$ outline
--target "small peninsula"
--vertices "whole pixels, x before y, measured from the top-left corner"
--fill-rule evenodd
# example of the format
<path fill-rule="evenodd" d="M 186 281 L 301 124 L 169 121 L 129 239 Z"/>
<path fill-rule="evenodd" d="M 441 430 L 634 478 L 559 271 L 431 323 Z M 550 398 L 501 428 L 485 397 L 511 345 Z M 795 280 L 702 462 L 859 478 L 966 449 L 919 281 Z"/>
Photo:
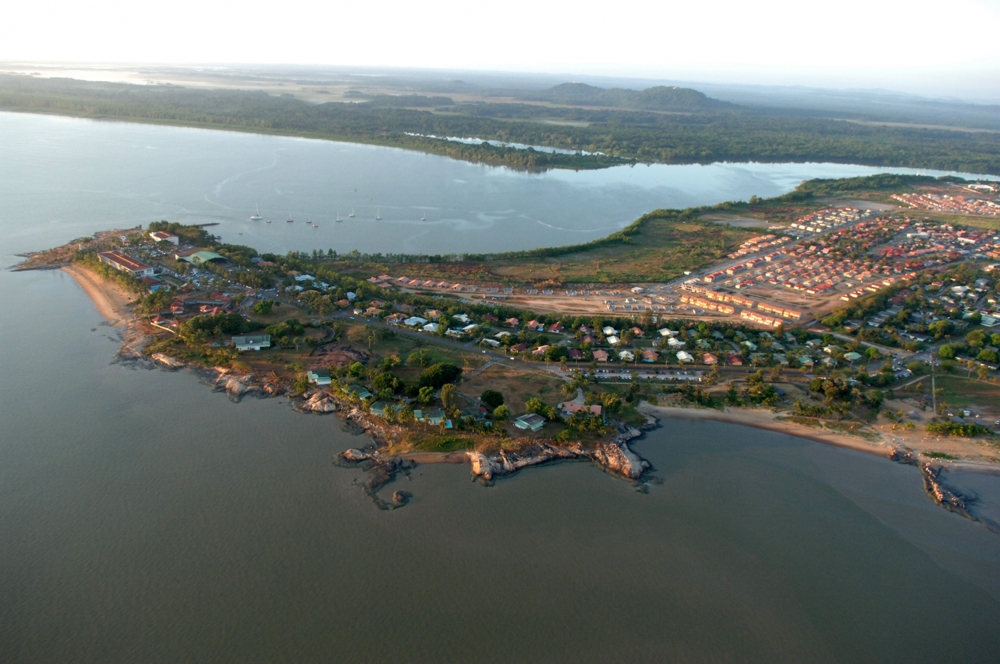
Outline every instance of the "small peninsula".
<path fill-rule="evenodd" d="M 997 354 L 1000 343 L 996 267 L 1000 246 L 991 236 L 1000 215 L 991 184 L 910 176 L 878 176 L 840 181 L 811 181 L 784 197 L 695 209 L 651 212 L 620 233 L 587 245 L 496 255 L 435 258 L 340 256 L 333 252 L 270 254 L 218 241 L 209 227 L 166 223 L 104 232 L 29 256 L 16 269 L 64 269 L 85 289 L 103 316 L 122 330 L 121 362 L 167 370 L 187 369 L 232 399 L 284 397 L 301 413 L 335 414 L 369 441 L 336 457 L 336 464 L 366 469 L 365 491 L 384 510 L 403 506 L 409 497 L 399 490 L 386 500 L 379 491 L 420 462 L 468 463 L 474 477 L 487 484 L 529 466 L 560 460 L 587 460 L 643 490 L 656 479 L 654 470 L 628 444 L 664 417 L 706 418 L 760 427 L 873 453 L 919 467 L 929 495 L 942 506 L 997 528 L 996 522 L 976 514 L 975 499 L 948 488 L 944 474 L 958 463 L 990 470 L 1000 467 Z M 596 259 L 604 265 L 631 260 L 630 272 L 586 273 Z M 536 263 L 549 266 L 544 280 L 529 276 Z"/>

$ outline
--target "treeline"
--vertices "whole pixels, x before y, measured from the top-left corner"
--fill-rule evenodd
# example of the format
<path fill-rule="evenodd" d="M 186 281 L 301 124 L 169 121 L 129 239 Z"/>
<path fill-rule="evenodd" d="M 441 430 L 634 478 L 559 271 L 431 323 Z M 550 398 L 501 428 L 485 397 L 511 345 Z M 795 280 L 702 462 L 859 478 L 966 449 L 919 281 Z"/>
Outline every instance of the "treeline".
<path fill-rule="evenodd" d="M 380 98 L 368 103 L 311 104 L 287 95 L 273 97 L 261 92 L 222 90 L 193 90 L 170 86 L 141 86 L 0 75 L 0 109 L 307 136 L 390 145 L 439 154 L 465 160 L 530 169 L 603 167 L 627 161 L 674 163 L 706 163 L 718 161 L 824 161 L 1000 174 L 1000 134 L 868 125 L 814 117 L 793 117 L 737 107 L 677 114 L 622 110 L 544 108 L 530 104 L 450 103 L 439 97 L 441 113 L 422 109 L 431 101 L 411 100 L 422 108 L 399 108 Z M 426 135 L 478 138 L 597 154 L 560 154 L 479 144 L 471 145 L 430 138 Z M 582 123 L 572 126 L 541 121 L 550 118 L 569 117 Z"/>

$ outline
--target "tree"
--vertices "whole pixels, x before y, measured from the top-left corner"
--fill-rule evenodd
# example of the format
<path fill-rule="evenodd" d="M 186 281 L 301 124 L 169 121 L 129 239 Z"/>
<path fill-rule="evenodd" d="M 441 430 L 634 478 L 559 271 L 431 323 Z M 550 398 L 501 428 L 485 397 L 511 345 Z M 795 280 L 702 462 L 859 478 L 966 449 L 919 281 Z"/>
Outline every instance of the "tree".
<path fill-rule="evenodd" d="M 977 379 L 980 381 L 985 381 L 989 374 L 989 368 L 984 365 L 980 365 L 977 371 Z"/>
<path fill-rule="evenodd" d="M 274 304 L 272 300 L 265 299 L 258 302 L 254 305 L 253 310 L 256 314 L 261 315 L 266 315 L 270 314 Z"/>
<path fill-rule="evenodd" d="M 382 365 L 383 369 L 390 370 L 400 365 L 402 360 L 396 355 L 390 355 L 383 358 Z"/>
<path fill-rule="evenodd" d="M 445 409 L 450 409 L 455 406 L 456 386 L 453 384 L 449 383 L 442 386 L 441 391 L 441 400 Z"/>
<path fill-rule="evenodd" d="M 492 416 L 494 420 L 499 422 L 503 422 L 507 421 L 510 417 L 510 411 L 507 405 L 501 404 L 493 410 Z"/>
<path fill-rule="evenodd" d="M 622 401 L 621 397 L 614 393 L 610 392 L 601 394 L 600 398 L 605 411 L 610 414 L 615 414 L 620 411 L 622 405 Z"/>
<path fill-rule="evenodd" d="M 494 410 L 505 402 L 503 396 L 499 391 L 488 389 L 481 394 L 480 399 L 482 402 Z"/>
<path fill-rule="evenodd" d="M 447 363 L 437 363 L 421 371 L 419 384 L 422 386 L 431 386 L 436 389 L 447 383 L 457 380 L 462 374 L 462 369 L 455 365 Z"/>
<path fill-rule="evenodd" d="M 542 415 L 544 416 L 547 407 L 545 403 L 536 397 L 528 399 L 525 406 L 527 412 Z"/>
<path fill-rule="evenodd" d="M 938 350 L 938 356 L 943 359 L 955 359 L 955 351 L 954 347 L 948 344 L 943 344 Z"/>
<path fill-rule="evenodd" d="M 429 357 L 424 349 L 418 349 L 409 354 L 407 358 L 407 363 L 412 366 L 427 367 L 429 362 Z"/>
<path fill-rule="evenodd" d="M 865 351 L 865 354 L 867 358 L 866 365 L 866 370 L 870 362 L 878 358 L 880 354 L 878 350 L 874 347 L 869 346 Z"/>
<path fill-rule="evenodd" d="M 430 386 L 420 387 L 417 398 L 420 403 L 426 405 L 430 404 L 434 398 L 434 388 Z"/>

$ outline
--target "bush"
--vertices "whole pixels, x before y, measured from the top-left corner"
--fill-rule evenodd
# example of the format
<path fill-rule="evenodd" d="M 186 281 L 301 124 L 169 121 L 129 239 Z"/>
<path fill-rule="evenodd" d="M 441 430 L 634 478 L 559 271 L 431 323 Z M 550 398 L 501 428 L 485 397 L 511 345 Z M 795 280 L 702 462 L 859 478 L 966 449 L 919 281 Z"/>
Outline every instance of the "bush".
<path fill-rule="evenodd" d="M 502 394 L 496 390 L 487 389 L 481 395 L 480 400 L 489 407 L 494 410 L 498 407 L 504 404 L 504 399 Z"/>

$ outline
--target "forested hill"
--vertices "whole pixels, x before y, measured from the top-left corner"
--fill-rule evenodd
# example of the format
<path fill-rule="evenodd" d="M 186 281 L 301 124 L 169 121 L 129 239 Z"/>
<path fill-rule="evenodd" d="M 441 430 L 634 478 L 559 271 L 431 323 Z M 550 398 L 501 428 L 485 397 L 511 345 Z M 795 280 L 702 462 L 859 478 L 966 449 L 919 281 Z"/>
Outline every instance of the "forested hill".
<path fill-rule="evenodd" d="M 798 162 L 813 161 L 949 170 L 1000 175 L 1000 133 L 869 125 L 831 119 L 781 115 L 738 107 L 676 113 L 574 106 L 546 106 L 528 103 L 457 102 L 449 98 L 412 95 L 393 99 L 408 106 L 388 105 L 389 97 L 379 97 L 367 103 L 310 103 L 288 95 L 270 95 L 260 91 L 190 89 L 171 85 L 135 85 L 0 75 L 0 110 L 51 114 L 309 137 L 396 146 L 472 161 L 536 170 L 551 168 L 600 168 L 625 163 Z M 467 144 L 434 137 L 460 137 L 555 148 L 577 153 L 562 154 L 481 143 Z"/>
<path fill-rule="evenodd" d="M 634 110 L 678 112 L 691 112 L 733 109 L 738 109 L 736 105 L 710 98 L 698 91 L 687 88 L 660 86 L 653 87 L 639 91 L 619 88 L 605 89 L 581 83 L 565 83 L 537 92 L 518 93 L 517 97 L 530 101 L 543 101 L 568 105 L 615 108 Z"/>

